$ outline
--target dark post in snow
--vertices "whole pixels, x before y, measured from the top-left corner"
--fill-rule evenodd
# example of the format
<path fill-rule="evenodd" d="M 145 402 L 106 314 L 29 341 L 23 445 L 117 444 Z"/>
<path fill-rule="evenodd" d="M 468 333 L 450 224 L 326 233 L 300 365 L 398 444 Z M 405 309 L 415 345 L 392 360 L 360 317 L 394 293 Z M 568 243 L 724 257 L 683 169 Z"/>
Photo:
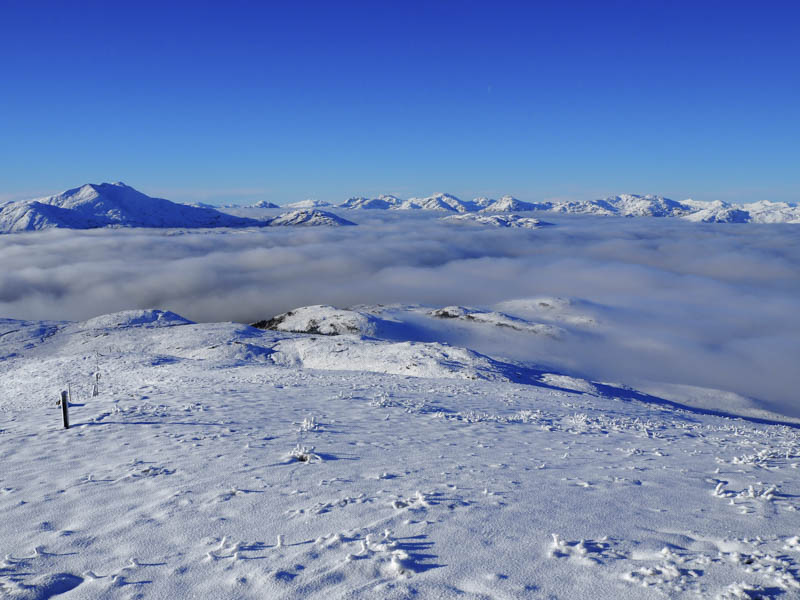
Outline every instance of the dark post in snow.
<path fill-rule="evenodd" d="M 63 423 L 65 429 L 69 429 L 68 404 L 68 393 L 65 391 L 61 391 L 61 404 Z"/>

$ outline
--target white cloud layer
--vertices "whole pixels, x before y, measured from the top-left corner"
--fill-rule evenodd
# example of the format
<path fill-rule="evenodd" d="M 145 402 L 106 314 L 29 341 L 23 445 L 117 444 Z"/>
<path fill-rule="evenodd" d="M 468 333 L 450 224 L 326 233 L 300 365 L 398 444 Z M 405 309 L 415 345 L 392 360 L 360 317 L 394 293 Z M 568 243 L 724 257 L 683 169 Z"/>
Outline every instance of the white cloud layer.
<path fill-rule="evenodd" d="M 127 308 L 166 308 L 196 321 L 256 321 L 301 305 L 326 303 L 342 306 L 364 303 L 420 303 L 438 305 L 488 306 L 504 300 L 536 296 L 563 296 L 586 300 L 585 309 L 604 324 L 593 333 L 576 332 L 565 340 L 516 341 L 503 351 L 510 356 L 545 362 L 592 377 L 630 382 L 637 377 L 725 389 L 760 398 L 782 413 L 799 415 L 797 360 L 800 355 L 800 243 L 796 226 L 702 225 L 672 219 L 552 218 L 559 226 L 535 231 L 453 226 L 427 215 L 386 213 L 356 215 L 361 227 L 183 233 L 143 230 L 49 231 L 0 237 L 0 317 L 35 319 L 82 319 Z"/>

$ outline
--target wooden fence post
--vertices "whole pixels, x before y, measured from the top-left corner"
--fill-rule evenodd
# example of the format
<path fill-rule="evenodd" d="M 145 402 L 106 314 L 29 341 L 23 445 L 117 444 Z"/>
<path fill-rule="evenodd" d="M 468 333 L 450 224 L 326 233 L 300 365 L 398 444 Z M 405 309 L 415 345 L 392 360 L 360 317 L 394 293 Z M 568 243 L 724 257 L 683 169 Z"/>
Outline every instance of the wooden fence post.
<path fill-rule="evenodd" d="M 63 423 L 65 429 L 69 428 L 68 403 L 68 391 L 61 391 L 61 404 Z"/>

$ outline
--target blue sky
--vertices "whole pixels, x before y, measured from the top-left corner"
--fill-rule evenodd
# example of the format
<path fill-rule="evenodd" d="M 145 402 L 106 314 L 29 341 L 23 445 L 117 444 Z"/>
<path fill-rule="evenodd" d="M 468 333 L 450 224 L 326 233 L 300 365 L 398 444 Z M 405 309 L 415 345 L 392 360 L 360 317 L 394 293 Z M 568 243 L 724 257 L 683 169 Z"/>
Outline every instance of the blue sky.
<path fill-rule="evenodd" d="M 339 202 L 352 195 L 395 193 L 404 197 L 446 191 L 465 197 L 508 193 L 529 200 L 557 197 L 585 199 L 616 193 L 655 193 L 677 198 L 800 201 L 800 8 L 790 2 L 506 2 L 342 2 L 272 3 L 260 2 L 39 2 L 0 0 L 0 199 L 52 193 L 87 182 L 122 180 L 150 194 L 181 200 L 248 202 L 263 198 L 282 203 L 310 197 Z"/>

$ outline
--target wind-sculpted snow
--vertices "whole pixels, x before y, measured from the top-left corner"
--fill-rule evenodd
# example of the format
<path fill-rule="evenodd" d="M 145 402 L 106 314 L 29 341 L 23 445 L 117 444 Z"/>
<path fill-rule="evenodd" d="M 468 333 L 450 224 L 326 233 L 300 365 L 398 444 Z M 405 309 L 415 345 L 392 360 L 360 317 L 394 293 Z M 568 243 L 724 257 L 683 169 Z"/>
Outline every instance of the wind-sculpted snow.
<path fill-rule="evenodd" d="M 441 341 L 426 342 L 266 331 L 235 323 L 193 324 L 175 314 L 153 311 L 108 315 L 77 323 L 0 320 L 0 382 L 1 520 L 0 595 L 4 598 L 86 597 L 235 598 L 555 598 L 795 598 L 800 590 L 800 537 L 796 530 L 800 499 L 800 429 L 794 426 L 716 415 L 623 386 L 517 365 Z M 420 307 L 376 306 L 353 311 L 398 320 L 403 314 L 486 333 L 500 329 L 492 324 L 433 318 Z M 516 306 L 564 316 L 590 310 L 590 304 L 538 296 Z M 60 390 L 70 388 L 70 429 L 61 427 Z"/>
<path fill-rule="evenodd" d="M 485 325 L 496 334 L 477 337 L 467 324 L 418 316 L 414 341 L 438 341 L 436 327 L 452 328 L 453 342 L 487 355 L 533 361 L 605 381 L 653 381 L 727 390 L 764 403 L 773 411 L 799 416 L 794 358 L 800 354 L 800 315 L 795 307 L 800 296 L 800 240 L 791 225 L 729 227 L 670 219 L 623 219 L 551 214 L 552 227 L 530 230 L 510 228 L 453 226 L 421 211 L 358 211 L 358 227 L 273 227 L 249 230 L 54 230 L 0 238 L 0 316 L 34 320 L 84 319 L 121 310 L 159 308 L 173 311 L 195 321 L 254 323 L 302 306 L 325 304 L 343 308 L 384 304 L 469 307 L 475 311 L 498 312 L 565 330 L 559 339 Z"/>

